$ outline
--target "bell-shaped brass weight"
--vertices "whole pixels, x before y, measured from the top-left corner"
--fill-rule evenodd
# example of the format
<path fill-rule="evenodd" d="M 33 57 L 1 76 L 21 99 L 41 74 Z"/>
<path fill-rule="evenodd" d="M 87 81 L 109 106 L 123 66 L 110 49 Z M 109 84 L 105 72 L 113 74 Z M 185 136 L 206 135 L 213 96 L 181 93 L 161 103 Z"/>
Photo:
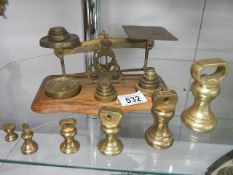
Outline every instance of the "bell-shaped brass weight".
<path fill-rule="evenodd" d="M 5 141 L 9 142 L 14 141 L 18 138 L 18 134 L 14 132 L 16 128 L 15 124 L 11 123 L 5 123 L 7 124 L 3 124 L 3 130 L 6 132 Z"/>
<path fill-rule="evenodd" d="M 106 102 L 104 103 L 114 101 L 116 99 L 117 95 L 116 91 L 110 80 L 106 78 L 102 78 L 104 79 L 100 79 L 97 86 L 95 95 L 95 99 L 100 102 Z"/>
<path fill-rule="evenodd" d="M 219 58 L 213 58 L 209 59 L 205 59 L 194 62 L 191 67 L 191 74 L 194 81 L 192 84 L 192 93 L 195 99 L 193 105 L 185 110 L 183 112 L 181 116 L 181 121 L 188 127 L 198 132 L 205 132 L 213 130 L 216 126 L 216 118 L 214 114 L 210 108 L 210 102 L 216 97 L 217 97 L 220 92 L 220 87 L 219 85 L 222 79 L 224 78 L 228 71 L 228 67 L 226 62 Z M 208 68 L 216 68 L 215 72 L 209 75 L 201 73 Z"/>
<path fill-rule="evenodd" d="M 73 118 L 68 118 L 66 119 L 62 119 L 59 123 L 61 130 L 60 129 L 60 134 L 64 137 L 64 141 L 61 143 L 60 148 L 61 152 L 63 152 L 65 154 L 71 154 L 77 152 L 79 150 L 80 146 L 79 142 L 76 139 L 75 141 L 75 136 L 77 133 L 76 124 L 76 120 Z"/>
<path fill-rule="evenodd" d="M 154 93 L 152 97 L 153 107 L 152 105 L 151 111 L 153 115 L 154 119 L 154 123 L 151 127 L 146 130 L 145 134 L 145 138 L 148 144 L 153 147 L 157 149 L 164 149 L 169 147 L 173 144 L 174 140 L 174 137 L 172 133 L 169 129 L 168 124 L 169 121 L 173 116 L 175 112 L 175 109 L 177 101 L 177 96 L 175 91 L 173 90 L 169 90 L 167 91 L 162 91 Z"/>
<path fill-rule="evenodd" d="M 152 68 L 147 68 L 147 69 L 144 74 L 142 78 L 136 83 L 136 87 L 135 88 L 137 92 L 138 90 L 142 92 L 145 96 L 152 96 L 153 93 L 157 91 L 160 91 L 161 89 L 160 84 L 157 73 L 156 73 L 155 69 L 151 67 Z"/>
<path fill-rule="evenodd" d="M 22 127 L 22 131 L 21 138 L 24 139 L 24 142 L 21 147 L 21 152 L 26 155 L 35 153 L 38 149 L 38 144 L 34 141 L 32 140 L 33 134 L 33 133 L 30 128 L 28 124 L 27 123 L 23 123 Z"/>
<path fill-rule="evenodd" d="M 103 154 L 110 156 L 114 156 L 119 154 L 122 152 L 123 148 L 123 143 L 117 138 L 117 134 L 120 130 L 120 128 L 119 124 L 123 116 L 123 112 L 121 109 L 110 107 L 102 107 L 99 111 L 99 115 L 101 122 L 101 127 L 102 131 L 106 134 L 105 138 L 99 142 L 98 147 L 99 151 Z"/>

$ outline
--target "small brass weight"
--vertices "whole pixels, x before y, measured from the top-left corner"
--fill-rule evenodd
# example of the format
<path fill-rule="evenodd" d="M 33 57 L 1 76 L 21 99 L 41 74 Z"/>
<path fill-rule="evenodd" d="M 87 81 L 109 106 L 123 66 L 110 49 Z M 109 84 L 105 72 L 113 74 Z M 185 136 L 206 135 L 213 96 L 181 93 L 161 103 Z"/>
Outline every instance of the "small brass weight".
<path fill-rule="evenodd" d="M 59 123 L 59 124 L 61 128 L 60 134 L 64 137 L 64 141 L 62 142 L 60 146 L 60 150 L 65 154 L 71 154 L 77 152 L 79 150 L 80 146 L 79 142 L 74 138 L 77 133 L 76 124 L 76 120 L 73 118 L 68 118 L 66 119 L 62 119 Z"/>
<path fill-rule="evenodd" d="M 216 119 L 214 114 L 210 108 L 210 102 L 216 97 L 217 97 L 220 92 L 220 87 L 219 85 L 222 79 L 224 78 L 228 71 L 228 67 L 226 62 L 219 58 L 213 58 L 211 59 L 205 59 L 194 62 L 191 68 L 191 74 L 194 80 L 192 87 L 192 93 L 195 98 L 194 104 L 183 112 L 181 116 L 181 121 L 188 127 L 198 132 L 205 132 L 213 130 L 216 126 Z M 216 68 L 215 72 L 209 75 L 202 74 L 203 70 L 208 68 Z"/>
<path fill-rule="evenodd" d="M 101 127 L 102 131 L 106 134 L 105 138 L 99 142 L 98 148 L 101 153 L 109 156 L 113 156 L 117 155 L 121 153 L 123 149 L 123 143 L 117 138 L 117 134 L 120 130 L 119 124 L 123 116 L 123 111 L 120 109 L 111 107 L 107 107 L 103 106 L 99 111 L 99 115 L 101 122 Z"/>
<path fill-rule="evenodd" d="M 33 134 L 33 133 L 30 128 L 28 124 L 27 123 L 23 123 L 22 128 L 22 132 L 21 136 L 23 140 L 24 138 L 24 142 L 21 147 L 21 151 L 23 154 L 27 154 L 26 155 L 35 153 L 38 149 L 38 144 L 34 141 L 32 140 Z"/>
<path fill-rule="evenodd" d="M 152 97 L 153 106 L 152 106 L 151 110 L 154 117 L 154 124 L 150 128 L 146 130 L 145 134 L 145 138 L 148 144 L 153 147 L 157 149 L 164 149 L 169 147 L 173 144 L 174 138 L 174 137 L 171 131 L 169 130 L 168 125 L 169 120 L 172 118 L 175 112 L 175 109 L 177 101 L 177 96 L 175 91 L 173 90 L 170 90 L 166 91 L 162 91 L 154 93 Z"/>
<path fill-rule="evenodd" d="M 5 141 L 9 142 L 14 141 L 18 138 L 18 134 L 14 132 L 16 128 L 15 124 L 11 123 L 7 123 L 3 125 L 3 130 L 6 132 Z"/>

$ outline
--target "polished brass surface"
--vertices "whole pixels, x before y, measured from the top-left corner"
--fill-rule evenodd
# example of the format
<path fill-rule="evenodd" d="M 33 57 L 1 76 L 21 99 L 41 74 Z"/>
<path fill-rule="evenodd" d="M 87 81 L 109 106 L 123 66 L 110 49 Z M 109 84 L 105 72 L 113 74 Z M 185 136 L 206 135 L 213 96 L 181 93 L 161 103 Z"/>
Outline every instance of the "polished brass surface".
<path fill-rule="evenodd" d="M 125 32 L 128 36 L 129 38 L 138 39 L 155 40 L 168 40 L 175 41 L 178 39 L 174 36 L 164 28 L 163 27 L 155 26 L 141 26 L 129 25 L 125 25 L 123 26 L 122 26 Z"/>
<path fill-rule="evenodd" d="M 218 96 L 220 92 L 220 88 L 219 84 L 226 75 L 228 71 L 228 67 L 226 62 L 219 58 L 211 58 L 209 59 L 205 59 L 194 62 L 191 67 L 191 74 L 194 81 L 192 84 L 192 93 L 195 99 L 193 105 L 185 110 L 183 112 L 181 116 L 181 121 L 188 127 L 198 132 L 207 132 L 213 130 L 216 126 L 216 119 L 215 114 L 211 111 L 210 106 L 211 101 Z M 215 72 L 209 75 L 201 73 L 205 70 L 208 70 L 208 68 L 216 68 Z"/>
<path fill-rule="evenodd" d="M 18 138 L 18 134 L 16 133 L 15 132 L 16 127 L 15 124 L 11 123 L 5 123 L 7 124 L 3 124 L 3 127 L 2 125 L 4 131 L 6 132 L 5 141 L 9 142 L 14 141 Z"/>
<path fill-rule="evenodd" d="M 46 95 L 52 98 L 59 98 L 63 99 L 72 97 L 78 94 L 81 88 L 81 87 L 73 78 L 85 75 L 88 80 L 87 84 L 97 84 L 95 99 L 102 102 L 109 102 L 115 100 L 116 96 L 116 92 L 112 84 L 117 83 L 119 84 L 126 83 L 122 78 L 122 74 L 128 72 L 142 71 L 145 72 L 144 77 L 140 80 L 136 86 L 136 90 L 140 90 L 148 96 L 151 96 L 152 93 L 160 89 L 160 81 L 159 83 L 155 69 L 147 66 L 148 62 L 149 52 L 154 46 L 154 40 L 176 40 L 176 38 L 165 29 L 161 27 L 135 26 L 123 26 L 124 29 L 131 38 L 119 38 L 111 37 L 105 32 L 101 33 L 97 38 L 88 41 L 80 42 L 78 36 L 68 33 L 66 29 L 60 26 L 61 27 L 54 27 L 49 29 L 48 35 L 44 37 L 40 40 L 40 44 L 42 47 L 53 48 L 55 54 L 60 60 L 63 78 L 51 80 L 47 82 L 45 87 Z M 115 57 L 114 48 L 145 48 L 145 57 L 143 66 L 138 68 L 133 68 L 121 69 Z M 84 53 L 86 52 L 93 52 L 93 63 L 89 65 L 86 72 L 71 74 L 67 74 L 65 68 L 64 56 L 67 55 L 80 53 Z"/>
<path fill-rule="evenodd" d="M 79 45 L 80 45 L 80 41 L 78 36 L 77 35 L 68 33 L 66 29 L 63 27 L 59 26 L 57 27 L 53 27 L 49 29 L 48 35 L 42 38 L 41 37 L 40 44 L 41 46 L 47 48 L 70 48 L 75 47 Z"/>
<path fill-rule="evenodd" d="M 122 152 L 123 148 L 123 143 L 117 138 L 117 134 L 120 130 L 120 128 L 119 124 L 123 116 L 123 112 L 121 109 L 109 107 L 102 107 L 99 111 L 99 115 L 101 122 L 101 127 L 102 131 L 106 134 L 104 139 L 99 142 L 98 147 L 99 151 L 103 154 L 110 156 L 114 156 L 119 154 Z"/>
<path fill-rule="evenodd" d="M 116 89 L 115 91 L 114 85 L 113 87 L 110 80 L 106 78 L 101 78 L 103 79 L 100 79 L 97 85 L 95 96 L 95 99 L 98 101 L 103 102 L 107 103 L 105 102 L 110 102 L 115 100 L 117 96 Z"/>
<path fill-rule="evenodd" d="M 79 150 L 80 146 L 79 142 L 76 139 L 75 141 L 75 136 L 77 133 L 76 124 L 76 120 L 73 118 L 68 118 L 66 119 L 62 119 L 59 123 L 61 130 L 60 129 L 60 134 L 64 137 L 64 141 L 61 143 L 60 148 L 61 152 L 63 152 L 65 154 L 71 154 L 77 152 Z"/>
<path fill-rule="evenodd" d="M 145 134 L 145 138 L 148 144 L 153 147 L 157 149 L 165 149 L 169 147 L 173 144 L 174 140 L 174 137 L 172 133 L 169 129 L 168 123 L 169 121 L 173 116 L 175 112 L 176 102 L 177 104 L 177 97 L 178 99 L 176 92 L 173 90 L 166 90 L 168 91 L 163 91 L 155 92 L 152 97 L 153 105 L 151 109 L 154 119 L 154 123 L 151 127 L 146 130 Z"/>
<path fill-rule="evenodd" d="M 117 82 L 121 80 L 122 75 L 120 71 L 120 67 L 117 63 L 117 61 L 115 57 L 115 54 L 111 47 L 112 46 L 112 42 L 109 39 L 109 37 L 107 33 L 103 33 L 104 38 L 101 40 L 100 41 L 101 49 L 94 52 L 93 57 L 93 63 L 90 68 L 90 72 L 93 70 L 97 75 L 99 78 L 100 79 L 104 77 L 108 77 L 110 81 L 115 80 L 116 83 Z M 102 58 L 102 63 L 101 61 Z M 104 62 L 103 60 L 104 58 Z"/>
<path fill-rule="evenodd" d="M 38 149 L 38 144 L 34 141 L 32 140 L 33 134 L 33 133 L 30 128 L 28 124 L 27 123 L 23 123 L 22 128 L 22 132 L 21 137 L 24 141 L 24 142 L 21 147 L 21 152 L 26 155 L 35 153 Z"/>
<path fill-rule="evenodd" d="M 77 79 L 70 77 L 57 77 L 59 78 L 54 78 L 45 83 L 45 92 L 48 97 L 58 99 L 64 99 L 73 97 L 79 94 L 79 93 L 81 89 L 81 85 Z"/>
<path fill-rule="evenodd" d="M 154 92 L 162 90 L 161 89 L 161 88 L 159 80 L 156 72 L 154 68 L 147 68 L 147 69 L 144 74 L 142 78 L 136 83 L 136 90 L 138 90 L 142 92 L 145 96 L 151 96 Z"/>
<path fill-rule="evenodd" d="M 8 1 L 6 0 L 0 0 L 0 16 L 4 16 L 4 14 L 6 7 L 5 7 Z"/>

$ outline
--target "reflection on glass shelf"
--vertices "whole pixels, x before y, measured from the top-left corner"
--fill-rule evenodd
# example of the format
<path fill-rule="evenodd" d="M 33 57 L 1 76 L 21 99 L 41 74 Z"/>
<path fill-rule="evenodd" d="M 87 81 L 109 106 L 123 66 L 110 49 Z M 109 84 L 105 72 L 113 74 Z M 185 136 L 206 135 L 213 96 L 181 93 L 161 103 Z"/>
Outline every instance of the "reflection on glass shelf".
<path fill-rule="evenodd" d="M 200 133 L 193 131 L 190 129 L 189 129 L 183 125 L 182 126 L 181 130 L 180 139 L 182 141 L 189 141 L 202 143 L 206 143 L 223 144 L 233 145 L 233 119 L 218 119 L 217 127 L 213 131 L 205 133 Z"/>

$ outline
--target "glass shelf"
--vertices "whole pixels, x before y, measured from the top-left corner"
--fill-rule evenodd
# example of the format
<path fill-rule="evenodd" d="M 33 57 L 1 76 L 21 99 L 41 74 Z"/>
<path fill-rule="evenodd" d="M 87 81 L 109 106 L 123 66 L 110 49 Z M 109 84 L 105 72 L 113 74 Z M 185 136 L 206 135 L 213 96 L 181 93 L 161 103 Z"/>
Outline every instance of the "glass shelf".
<path fill-rule="evenodd" d="M 208 166 L 212 164 L 216 160 L 223 155 L 233 149 L 232 130 L 233 121 L 223 119 L 219 119 L 219 124 L 215 131 L 204 134 L 197 134 L 180 125 L 179 116 L 175 116 L 171 122 L 170 127 L 175 136 L 175 142 L 169 149 L 163 150 L 156 150 L 147 145 L 143 137 L 143 129 L 134 134 L 127 132 L 123 132 L 126 128 L 122 121 L 122 129 L 120 134 L 120 138 L 124 144 L 123 152 L 119 156 L 110 157 L 102 155 L 98 150 L 98 142 L 103 136 L 99 129 L 99 119 L 88 119 L 95 123 L 93 130 L 94 132 L 88 132 L 87 129 L 88 125 L 84 128 L 79 128 L 79 124 L 83 126 L 82 119 L 78 125 L 78 134 L 75 138 L 80 142 L 81 148 L 76 154 L 66 155 L 60 152 L 59 146 L 63 139 L 59 134 L 58 119 L 54 118 L 54 121 L 49 122 L 37 127 L 33 128 L 34 133 L 34 140 L 39 144 L 39 151 L 32 155 L 22 155 L 20 148 L 23 141 L 21 138 L 14 142 L 10 142 L 8 143 L 4 141 L 4 135 L 3 131 L 0 131 L 1 137 L 1 147 L 2 149 L 0 153 L 2 163 L 11 163 L 48 166 L 57 167 L 64 167 L 81 169 L 100 170 L 106 172 L 122 173 L 143 174 L 204 174 Z M 133 131 L 137 126 L 137 122 L 139 122 L 139 116 L 146 115 L 142 117 L 149 117 L 149 114 L 145 113 L 130 113 L 125 118 L 125 120 L 133 120 L 129 118 L 135 117 L 135 122 L 127 128 Z M 152 121 L 148 120 L 144 123 L 141 123 L 142 128 L 147 128 Z M 78 114 L 74 114 L 69 117 L 74 117 Z M 79 123 L 79 119 L 77 116 L 77 120 Z"/>

